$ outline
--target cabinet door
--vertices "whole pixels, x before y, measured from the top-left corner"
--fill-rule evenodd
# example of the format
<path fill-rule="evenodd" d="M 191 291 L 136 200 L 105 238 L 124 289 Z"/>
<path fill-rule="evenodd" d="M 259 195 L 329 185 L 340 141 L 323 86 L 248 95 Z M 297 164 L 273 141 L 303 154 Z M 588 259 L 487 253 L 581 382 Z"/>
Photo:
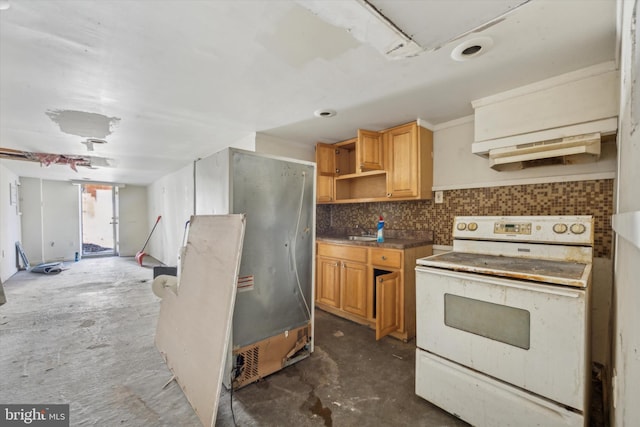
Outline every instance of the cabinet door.
<path fill-rule="evenodd" d="M 334 177 L 336 173 L 336 166 L 335 147 L 328 144 L 318 143 L 316 146 L 316 162 L 317 172 L 316 198 L 317 202 L 334 202 Z"/>
<path fill-rule="evenodd" d="M 400 322 L 400 306 L 401 302 L 400 293 L 401 285 L 399 272 L 394 272 L 384 275 L 378 276 L 376 280 L 376 340 L 378 340 L 399 328 Z"/>
<path fill-rule="evenodd" d="M 342 262 L 342 275 L 341 279 L 342 287 L 342 309 L 347 312 L 361 316 L 366 317 L 367 300 L 366 296 L 367 276 L 367 265 L 347 262 Z"/>
<path fill-rule="evenodd" d="M 316 192 L 316 200 L 318 203 L 325 202 L 333 202 L 335 198 L 334 193 L 335 184 L 334 177 L 330 176 L 322 175 L 317 175 Z"/>
<path fill-rule="evenodd" d="M 321 143 L 316 143 L 316 161 L 317 171 L 318 175 L 329 175 L 333 176 L 335 173 L 336 164 L 335 159 L 335 152 L 336 148 L 332 145 Z"/>
<path fill-rule="evenodd" d="M 392 198 L 399 198 L 414 197 L 418 196 L 418 148 L 417 125 L 413 123 L 408 125 L 392 129 L 385 134 L 387 145 L 387 197 Z"/>
<path fill-rule="evenodd" d="M 340 272 L 341 274 L 340 262 L 334 259 L 318 257 L 317 260 L 317 286 L 316 297 L 317 301 L 337 308 L 340 308 Z"/>
<path fill-rule="evenodd" d="M 358 129 L 357 152 L 357 157 L 358 171 L 362 172 L 369 170 L 382 170 L 384 167 L 383 158 L 384 154 L 382 137 L 379 132 Z"/>

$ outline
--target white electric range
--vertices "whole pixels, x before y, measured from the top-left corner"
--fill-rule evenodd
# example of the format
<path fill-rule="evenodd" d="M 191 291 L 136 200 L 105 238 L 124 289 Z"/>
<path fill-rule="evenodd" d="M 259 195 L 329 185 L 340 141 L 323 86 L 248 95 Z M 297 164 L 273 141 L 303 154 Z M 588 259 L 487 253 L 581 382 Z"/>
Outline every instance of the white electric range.
<path fill-rule="evenodd" d="M 589 216 L 521 216 L 517 217 L 455 217 L 453 233 L 453 251 L 417 260 L 416 272 L 417 334 L 416 373 L 416 394 L 475 426 L 583 426 L 587 424 L 590 380 L 589 333 L 589 299 L 592 268 L 594 233 L 593 218 Z"/>

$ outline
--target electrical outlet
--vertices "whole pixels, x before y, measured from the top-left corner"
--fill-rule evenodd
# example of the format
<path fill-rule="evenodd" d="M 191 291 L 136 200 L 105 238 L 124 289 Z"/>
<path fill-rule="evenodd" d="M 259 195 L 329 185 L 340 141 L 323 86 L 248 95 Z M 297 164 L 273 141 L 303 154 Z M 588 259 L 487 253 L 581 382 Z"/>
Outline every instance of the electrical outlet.
<path fill-rule="evenodd" d="M 442 202 L 443 204 L 443 191 L 435 191 L 434 200 L 435 198 L 435 203 L 441 204 Z"/>

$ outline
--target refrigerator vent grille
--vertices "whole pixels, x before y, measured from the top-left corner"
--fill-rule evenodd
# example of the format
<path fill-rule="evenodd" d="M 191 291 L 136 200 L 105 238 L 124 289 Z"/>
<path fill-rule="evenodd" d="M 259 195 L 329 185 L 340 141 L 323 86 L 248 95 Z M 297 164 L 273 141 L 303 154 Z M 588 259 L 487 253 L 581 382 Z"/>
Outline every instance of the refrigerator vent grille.
<path fill-rule="evenodd" d="M 244 367 L 243 371 L 241 375 L 237 380 L 238 384 L 242 384 L 246 382 L 251 382 L 259 378 L 259 346 L 254 346 L 241 353 L 244 359 Z"/>

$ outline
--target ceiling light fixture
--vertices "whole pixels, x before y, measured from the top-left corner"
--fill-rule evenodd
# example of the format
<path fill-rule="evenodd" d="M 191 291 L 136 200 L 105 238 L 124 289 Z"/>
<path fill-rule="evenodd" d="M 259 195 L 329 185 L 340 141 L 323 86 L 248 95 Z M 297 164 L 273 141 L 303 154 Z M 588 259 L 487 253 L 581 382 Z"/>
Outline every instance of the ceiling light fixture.
<path fill-rule="evenodd" d="M 451 53 L 451 58 L 457 61 L 465 61 L 483 54 L 493 46 L 493 40 L 489 37 L 478 37 L 476 38 L 470 39 L 456 46 Z"/>
<path fill-rule="evenodd" d="M 333 117 L 338 113 L 334 110 L 328 109 L 320 109 L 322 110 L 317 110 L 313 113 L 316 117 L 325 118 Z"/>
<path fill-rule="evenodd" d="M 0 10 L 6 10 L 10 8 L 10 4 L 9 0 L 0 0 Z"/>
<path fill-rule="evenodd" d="M 94 144 L 105 144 L 108 142 L 107 141 L 103 139 L 93 138 L 87 138 L 86 140 L 81 142 L 81 143 L 86 145 L 88 151 L 94 151 Z"/>

